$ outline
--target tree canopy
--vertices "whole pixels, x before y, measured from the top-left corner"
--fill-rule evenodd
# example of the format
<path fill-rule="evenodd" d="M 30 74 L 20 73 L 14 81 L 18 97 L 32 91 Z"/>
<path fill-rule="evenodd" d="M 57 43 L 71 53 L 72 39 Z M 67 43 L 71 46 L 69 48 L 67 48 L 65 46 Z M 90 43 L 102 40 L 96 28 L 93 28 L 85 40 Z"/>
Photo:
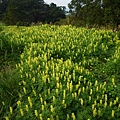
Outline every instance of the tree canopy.
<path fill-rule="evenodd" d="M 120 23 L 120 0 L 71 0 L 71 1 L 68 5 L 68 6 L 70 10 L 71 15 L 75 16 L 74 17 L 74 21 L 80 25 L 88 25 L 89 27 L 92 26 L 96 25 L 100 26 L 104 26 L 111 25 L 114 27 L 118 27 L 118 26 Z"/>
<path fill-rule="evenodd" d="M 36 23 L 39 22 L 46 23 L 50 23 L 50 22 L 54 23 L 62 18 L 65 18 L 65 9 L 62 9 L 62 7 L 58 7 L 56 4 L 52 3 L 49 5 L 44 2 L 44 0 L 18 0 L 20 1 L 16 0 L 1 0 L 0 3 L 0 20 L 5 22 L 6 24 L 10 25 L 14 25 L 18 23 L 22 24 L 27 23 L 28 23 L 28 24 L 32 22 Z"/>

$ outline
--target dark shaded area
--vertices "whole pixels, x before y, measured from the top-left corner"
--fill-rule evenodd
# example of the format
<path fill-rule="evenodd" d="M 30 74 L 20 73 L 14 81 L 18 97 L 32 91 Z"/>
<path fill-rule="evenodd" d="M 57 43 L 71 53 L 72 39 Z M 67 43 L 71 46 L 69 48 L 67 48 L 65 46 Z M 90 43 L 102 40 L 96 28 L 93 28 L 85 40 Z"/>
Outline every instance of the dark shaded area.
<path fill-rule="evenodd" d="M 46 4 L 43 0 L 19 0 L 21 1 L 15 0 L 1 0 L 0 3 L 0 21 L 2 21 L 8 25 L 18 25 L 18 26 L 22 25 L 29 26 L 32 22 L 33 24 L 40 23 L 54 23 L 60 20 L 61 19 L 65 18 L 65 7 L 58 7 L 56 4 L 52 3 L 50 5 Z"/>

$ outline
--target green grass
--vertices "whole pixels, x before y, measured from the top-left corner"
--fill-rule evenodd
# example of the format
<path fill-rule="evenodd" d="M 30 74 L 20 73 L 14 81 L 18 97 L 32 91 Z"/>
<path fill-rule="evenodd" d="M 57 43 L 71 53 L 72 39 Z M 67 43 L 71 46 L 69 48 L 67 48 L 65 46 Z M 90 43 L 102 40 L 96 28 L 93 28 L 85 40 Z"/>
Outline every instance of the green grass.
<path fill-rule="evenodd" d="M 6 26 L 0 26 L 0 119 L 2 120 L 2 119 L 4 120 L 6 112 L 9 111 L 9 107 L 7 106 L 12 106 L 14 109 L 16 106 L 16 105 L 15 101 L 17 100 L 19 91 L 19 86 L 18 82 L 19 78 L 18 72 L 15 65 L 19 62 L 19 58 L 20 56 L 17 50 L 17 54 L 15 51 L 13 53 L 11 50 L 8 43 L 8 39 L 7 36 L 4 36 L 3 33 L 2 33 L 5 27 Z M 6 105 L 3 105 L 4 104 Z"/>
<path fill-rule="evenodd" d="M 17 100 L 19 91 L 19 87 L 18 83 L 19 77 L 18 72 L 15 68 L 15 65 L 14 66 L 13 63 L 15 64 L 15 62 L 16 61 L 10 61 L 9 65 L 8 63 L 6 63 L 2 64 L 2 66 L 0 72 L 0 109 L 1 107 L 0 112 L 0 119 L 3 119 L 6 112 L 7 111 L 9 110 L 7 106 L 12 106 L 14 109 L 16 105 L 15 102 Z M 3 101 L 6 104 L 4 105 L 3 106 Z"/>

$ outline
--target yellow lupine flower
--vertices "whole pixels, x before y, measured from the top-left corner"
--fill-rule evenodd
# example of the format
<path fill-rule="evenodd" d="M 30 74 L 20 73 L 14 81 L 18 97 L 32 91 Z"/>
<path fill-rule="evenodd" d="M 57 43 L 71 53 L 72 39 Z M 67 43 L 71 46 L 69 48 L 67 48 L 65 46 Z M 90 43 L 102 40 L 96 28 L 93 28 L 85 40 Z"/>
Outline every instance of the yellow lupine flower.
<path fill-rule="evenodd" d="M 92 95 L 92 89 L 90 89 L 90 95 Z"/>
<path fill-rule="evenodd" d="M 116 98 L 116 102 L 118 102 L 119 98 L 117 96 Z"/>
<path fill-rule="evenodd" d="M 32 108 L 32 102 L 29 103 L 31 108 Z"/>
<path fill-rule="evenodd" d="M 13 110 L 11 106 L 10 108 L 10 114 L 14 113 L 13 112 Z"/>
<path fill-rule="evenodd" d="M 47 103 L 46 102 L 45 100 L 44 103 L 45 107 Z"/>
<path fill-rule="evenodd" d="M 56 82 L 59 82 L 59 77 L 56 77 Z"/>
<path fill-rule="evenodd" d="M 68 81 L 67 82 L 67 89 L 71 88 L 70 87 L 70 85 Z"/>
<path fill-rule="evenodd" d="M 93 110 L 93 116 L 95 117 L 97 115 L 96 108 Z"/>
<path fill-rule="evenodd" d="M 19 101 L 21 100 L 17 101 L 17 105 L 20 106 L 21 105 L 21 101 Z"/>
<path fill-rule="evenodd" d="M 83 105 L 83 101 L 84 102 L 82 98 L 80 98 L 81 104 L 82 105 Z"/>
<path fill-rule="evenodd" d="M 28 113 L 29 110 L 28 105 L 27 104 L 25 108 Z"/>
<path fill-rule="evenodd" d="M 60 82 L 60 88 L 62 91 L 62 84 Z"/>
<path fill-rule="evenodd" d="M 115 99 L 114 101 L 114 105 L 117 103 Z"/>
<path fill-rule="evenodd" d="M 102 88 L 102 84 L 100 84 L 100 88 Z"/>
<path fill-rule="evenodd" d="M 94 104 L 95 106 L 97 103 L 95 99 Z"/>
<path fill-rule="evenodd" d="M 9 120 L 9 117 L 7 116 L 4 118 L 7 120 Z"/>
<path fill-rule="evenodd" d="M 35 77 L 32 78 L 33 84 L 35 81 Z"/>
<path fill-rule="evenodd" d="M 94 110 L 95 105 L 93 103 L 92 106 L 92 110 Z"/>
<path fill-rule="evenodd" d="M 86 78 L 84 78 L 84 85 L 86 82 Z"/>
<path fill-rule="evenodd" d="M 103 92 L 102 99 L 104 99 L 104 94 Z"/>
<path fill-rule="evenodd" d="M 105 101 L 107 101 L 107 94 L 105 94 Z"/>
<path fill-rule="evenodd" d="M 119 110 L 120 108 L 120 103 L 118 106 Z"/>
<path fill-rule="evenodd" d="M 26 82 L 24 81 L 22 81 L 24 86 L 25 84 L 26 86 Z"/>
<path fill-rule="evenodd" d="M 63 93 L 63 97 L 65 100 L 66 94 L 66 90 L 64 90 Z"/>
<path fill-rule="evenodd" d="M 105 100 L 104 107 L 105 109 L 107 106 L 107 102 Z"/>
<path fill-rule="evenodd" d="M 72 93 L 72 98 L 74 98 L 74 93 Z"/>
<path fill-rule="evenodd" d="M 34 110 L 36 118 L 37 116 L 38 118 L 38 111 L 36 110 Z"/>
<path fill-rule="evenodd" d="M 99 96 L 97 96 L 97 101 L 99 98 Z"/>
<path fill-rule="evenodd" d="M 98 111 L 98 115 L 100 116 L 101 112 L 100 108 Z"/>
<path fill-rule="evenodd" d="M 57 114 L 56 116 L 56 120 L 59 120 L 59 116 Z"/>
<path fill-rule="evenodd" d="M 50 89 L 48 89 L 48 95 L 50 95 Z"/>
<path fill-rule="evenodd" d="M 98 85 L 96 88 L 96 91 L 98 91 Z"/>
<path fill-rule="evenodd" d="M 114 115 L 115 111 L 113 109 L 112 111 L 112 117 L 114 117 Z"/>
<path fill-rule="evenodd" d="M 112 82 L 114 86 L 115 85 L 114 78 L 112 78 Z"/>
<path fill-rule="evenodd" d="M 70 117 L 68 113 L 67 116 L 67 120 L 69 120 Z"/>
<path fill-rule="evenodd" d="M 110 101 L 110 108 L 112 105 L 112 101 Z"/>
<path fill-rule="evenodd" d="M 30 104 L 31 101 L 30 96 L 28 96 L 28 101 Z"/>
<path fill-rule="evenodd" d="M 72 113 L 72 116 L 73 120 L 77 119 L 76 118 L 74 113 Z"/>
<path fill-rule="evenodd" d="M 102 98 L 100 101 L 100 104 L 102 104 Z"/>
<path fill-rule="evenodd" d="M 64 107 L 65 109 L 67 106 L 65 102 Z"/>
<path fill-rule="evenodd" d="M 26 95 L 26 89 L 27 88 L 23 87 L 23 90 Z"/>
<path fill-rule="evenodd" d="M 79 84 L 76 85 L 76 90 L 78 90 L 79 86 Z"/>
<path fill-rule="evenodd" d="M 77 93 L 75 91 L 74 95 L 75 99 L 77 97 Z"/>
<path fill-rule="evenodd" d="M 89 101 L 91 101 L 91 96 L 89 96 Z"/>
<path fill-rule="evenodd" d="M 40 102 L 43 103 L 43 100 L 41 96 L 40 98 Z"/>
<path fill-rule="evenodd" d="M 58 89 L 56 89 L 56 93 L 58 96 Z"/>
<path fill-rule="evenodd" d="M 53 101 L 54 103 L 56 99 L 54 95 L 53 97 Z"/>
<path fill-rule="evenodd" d="M 40 120 L 43 120 L 42 115 L 43 114 L 39 114 L 40 118 Z"/>
<path fill-rule="evenodd" d="M 21 116 L 24 116 L 23 110 L 20 108 L 20 112 Z"/>
<path fill-rule="evenodd" d="M 28 73 L 26 73 L 26 77 L 28 78 Z"/>
<path fill-rule="evenodd" d="M 70 92 L 72 92 L 72 87 L 73 89 L 72 81 L 69 86 L 70 88 Z"/>
<path fill-rule="evenodd" d="M 45 84 L 46 84 L 46 76 L 42 76 L 42 79 Z"/>
<path fill-rule="evenodd" d="M 78 92 L 78 96 L 81 92 L 81 88 L 79 88 Z"/>
<path fill-rule="evenodd" d="M 32 103 L 29 95 L 28 97 L 28 101 L 30 105 L 31 109 L 32 107 Z"/>
<path fill-rule="evenodd" d="M 42 111 L 44 111 L 44 105 L 42 105 Z"/>
<path fill-rule="evenodd" d="M 50 105 L 51 111 L 53 114 L 54 110 L 53 105 Z"/>
<path fill-rule="evenodd" d="M 33 91 L 34 96 L 36 96 L 36 92 L 33 88 L 32 92 Z"/>
<path fill-rule="evenodd" d="M 84 93 L 85 89 L 84 86 L 82 89 L 83 93 Z"/>
<path fill-rule="evenodd" d="M 2 104 L 5 105 L 5 102 L 3 101 L 2 100 Z"/>
<path fill-rule="evenodd" d="M 92 86 L 92 83 L 90 81 L 90 86 Z"/>
<path fill-rule="evenodd" d="M 98 83 L 98 82 L 96 79 L 95 84 L 96 87 Z"/>
<path fill-rule="evenodd" d="M 65 100 L 62 100 L 62 104 L 64 105 L 65 104 Z"/>

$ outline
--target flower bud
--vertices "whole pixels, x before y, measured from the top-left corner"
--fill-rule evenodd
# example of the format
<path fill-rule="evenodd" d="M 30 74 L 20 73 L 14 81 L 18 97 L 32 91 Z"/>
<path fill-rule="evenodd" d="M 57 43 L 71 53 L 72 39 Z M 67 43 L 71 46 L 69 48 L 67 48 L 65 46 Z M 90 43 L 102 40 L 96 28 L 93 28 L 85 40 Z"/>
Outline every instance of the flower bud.
<path fill-rule="evenodd" d="M 42 105 L 42 111 L 44 111 L 44 105 Z"/>
<path fill-rule="evenodd" d="M 10 114 L 14 113 L 13 112 L 13 110 L 11 106 L 10 108 Z"/>
<path fill-rule="evenodd" d="M 73 120 L 77 119 L 76 118 L 74 113 L 72 113 L 72 116 Z"/>
<path fill-rule="evenodd" d="M 8 116 L 6 116 L 5 119 L 8 120 L 9 120 Z"/>
<path fill-rule="evenodd" d="M 38 118 L 38 111 L 36 110 L 34 110 L 36 118 L 37 116 Z"/>
<path fill-rule="evenodd" d="M 113 109 L 112 111 L 112 117 L 114 117 L 114 115 L 115 111 Z"/>
<path fill-rule="evenodd" d="M 20 112 L 21 116 L 24 116 L 23 110 L 20 108 Z"/>
<path fill-rule="evenodd" d="M 26 108 L 25 108 L 28 113 L 29 110 L 28 105 L 26 105 Z"/>
<path fill-rule="evenodd" d="M 110 108 L 112 105 L 112 101 L 110 101 Z"/>

